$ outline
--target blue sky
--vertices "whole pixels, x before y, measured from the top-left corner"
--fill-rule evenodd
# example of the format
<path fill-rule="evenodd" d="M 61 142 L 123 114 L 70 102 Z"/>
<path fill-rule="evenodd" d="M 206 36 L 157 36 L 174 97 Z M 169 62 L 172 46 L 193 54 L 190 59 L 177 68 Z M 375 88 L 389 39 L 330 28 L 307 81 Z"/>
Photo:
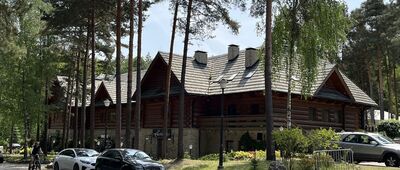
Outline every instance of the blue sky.
<path fill-rule="evenodd" d="M 195 50 L 207 51 L 209 56 L 222 54 L 227 52 L 227 48 L 229 44 L 235 44 L 239 45 L 240 49 L 244 49 L 248 47 L 256 47 L 260 46 L 263 40 L 263 35 L 257 35 L 255 25 L 258 20 L 249 16 L 248 11 L 242 12 L 239 10 L 231 10 L 230 15 L 239 22 L 241 26 L 238 35 L 234 35 L 222 24 L 213 32 L 214 38 L 202 41 L 192 41 L 192 45 L 189 46 L 188 56 L 192 56 Z M 144 23 L 142 45 L 142 56 L 150 54 L 153 58 L 158 51 L 169 52 L 172 20 L 172 14 L 168 8 L 168 1 L 163 1 L 165 2 L 152 6 L 146 14 L 149 16 Z M 174 53 L 179 54 L 183 54 L 183 35 L 177 34 L 175 41 Z M 348 6 L 349 11 L 359 8 L 361 4 L 364 0 L 343 0 Z M 129 38 L 123 38 L 123 42 L 127 44 Z M 123 49 L 123 54 L 127 55 L 128 49 Z M 136 48 L 134 54 L 136 57 Z M 136 34 L 134 38 L 138 38 Z"/>

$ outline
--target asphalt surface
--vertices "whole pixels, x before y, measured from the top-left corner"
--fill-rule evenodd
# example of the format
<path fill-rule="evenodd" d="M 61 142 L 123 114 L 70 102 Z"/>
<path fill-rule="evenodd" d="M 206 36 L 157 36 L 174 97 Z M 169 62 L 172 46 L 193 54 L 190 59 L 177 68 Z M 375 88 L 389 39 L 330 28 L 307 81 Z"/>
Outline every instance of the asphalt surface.
<path fill-rule="evenodd" d="M 1 163 L 0 166 L 0 170 L 27 170 L 28 168 L 28 164 L 12 164 L 8 163 L 4 162 L 6 163 Z"/>

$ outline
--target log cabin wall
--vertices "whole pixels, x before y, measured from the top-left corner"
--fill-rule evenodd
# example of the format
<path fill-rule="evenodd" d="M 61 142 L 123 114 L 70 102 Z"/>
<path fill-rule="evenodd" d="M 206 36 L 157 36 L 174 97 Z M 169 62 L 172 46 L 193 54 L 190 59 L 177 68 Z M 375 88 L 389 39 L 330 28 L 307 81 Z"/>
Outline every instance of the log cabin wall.
<path fill-rule="evenodd" d="M 355 130 L 361 128 L 360 118 L 361 106 L 329 100 L 319 99 L 312 99 L 306 100 L 302 99 L 298 96 L 293 95 L 292 104 L 292 121 L 294 126 L 306 129 L 313 129 L 321 127 L 326 128 L 332 127 L 337 130 Z M 261 92 L 247 92 L 249 93 L 231 94 L 227 94 L 225 97 L 224 112 L 226 126 L 234 128 L 238 127 L 243 128 L 261 128 L 265 125 L 264 106 L 264 97 Z M 210 96 L 208 97 L 203 97 L 206 104 L 198 107 L 205 107 L 203 108 L 196 108 L 196 120 L 193 127 L 204 128 L 215 128 L 219 126 L 220 106 L 220 96 Z M 273 93 L 273 111 L 274 127 L 286 127 L 286 94 L 280 93 Z"/>
<path fill-rule="evenodd" d="M 164 112 L 164 101 L 162 97 L 157 97 L 159 98 L 145 99 L 142 102 L 142 128 L 163 128 Z M 170 100 L 170 109 L 168 117 L 168 128 L 177 128 L 178 126 L 179 103 L 179 97 L 173 96 Z M 184 128 L 188 128 L 192 127 L 192 105 L 194 97 L 186 96 L 185 99 L 185 103 L 184 124 Z"/>

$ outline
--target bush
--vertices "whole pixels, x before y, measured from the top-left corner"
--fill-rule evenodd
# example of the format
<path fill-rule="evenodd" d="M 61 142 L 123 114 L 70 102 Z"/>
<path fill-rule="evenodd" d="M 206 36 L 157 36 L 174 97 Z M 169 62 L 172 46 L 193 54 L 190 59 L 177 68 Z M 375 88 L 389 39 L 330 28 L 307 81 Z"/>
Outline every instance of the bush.
<path fill-rule="evenodd" d="M 250 136 L 249 132 L 245 132 L 241 137 L 239 141 L 239 146 L 240 150 L 245 151 L 263 150 L 265 149 L 265 141 L 259 141 L 255 140 Z"/>
<path fill-rule="evenodd" d="M 308 136 L 310 143 L 310 149 L 311 147 L 312 151 L 317 150 L 336 149 L 338 148 L 338 143 L 340 139 L 340 136 L 333 130 L 331 128 L 327 129 L 319 128 L 321 129 L 312 130 L 308 135 Z"/>
<path fill-rule="evenodd" d="M 219 160 L 219 154 L 210 154 L 203 156 L 198 159 L 200 160 L 209 160 L 214 161 Z M 222 161 L 226 162 L 227 161 L 227 157 L 225 153 L 223 158 L 225 159 Z"/>
<path fill-rule="evenodd" d="M 378 131 L 386 133 L 387 136 L 391 138 L 400 137 L 400 121 L 394 120 L 387 120 L 380 122 L 378 126 Z"/>
<path fill-rule="evenodd" d="M 314 159 L 311 157 L 305 157 L 301 158 L 301 159 L 297 161 L 298 168 L 301 170 L 314 170 L 315 164 L 315 159 Z"/>
<path fill-rule="evenodd" d="M 233 152 L 233 156 L 232 154 L 234 160 L 249 160 L 254 158 L 254 153 L 247 152 L 243 151 L 236 151 L 238 152 Z"/>
<path fill-rule="evenodd" d="M 273 137 L 275 140 L 278 149 L 284 152 L 282 156 L 289 159 L 295 156 L 296 153 L 304 153 L 306 149 L 308 146 L 308 140 L 303 134 L 300 128 L 293 128 L 291 129 L 285 129 L 281 131 L 276 129 L 273 133 Z"/>

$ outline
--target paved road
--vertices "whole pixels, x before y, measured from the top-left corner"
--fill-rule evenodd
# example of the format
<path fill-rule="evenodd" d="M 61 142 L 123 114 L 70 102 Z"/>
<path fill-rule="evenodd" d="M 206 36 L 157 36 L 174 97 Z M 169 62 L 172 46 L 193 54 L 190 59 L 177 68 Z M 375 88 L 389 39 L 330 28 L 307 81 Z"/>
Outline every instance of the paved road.
<path fill-rule="evenodd" d="M 0 164 L 0 170 L 27 170 L 28 168 L 28 164 L 13 164 L 7 163 L 4 163 Z"/>
<path fill-rule="evenodd" d="M 371 162 L 362 162 L 360 163 L 359 164 L 359 165 L 374 166 L 385 167 L 385 163 Z"/>

